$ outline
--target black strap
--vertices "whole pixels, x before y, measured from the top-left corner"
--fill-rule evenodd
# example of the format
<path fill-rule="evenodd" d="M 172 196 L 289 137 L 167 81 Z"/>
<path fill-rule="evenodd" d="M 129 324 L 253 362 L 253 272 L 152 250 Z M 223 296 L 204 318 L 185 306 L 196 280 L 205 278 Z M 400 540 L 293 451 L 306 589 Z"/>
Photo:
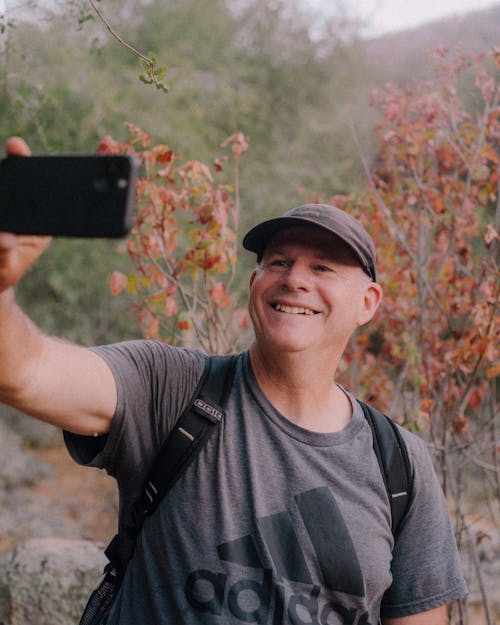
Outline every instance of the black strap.
<path fill-rule="evenodd" d="M 232 385 L 237 356 L 214 356 L 206 359 L 205 369 L 192 398 L 158 453 L 149 471 L 141 497 L 132 506 L 131 521 L 120 535 L 116 535 L 107 548 L 105 552 L 110 561 L 123 572 L 127 563 L 132 556 L 136 540 L 146 517 L 155 511 L 160 502 L 195 458 L 224 417 L 224 407 Z"/>
<path fill-rule="evenodd" d="M 360 401 L 365 417 L 371 428 L 373 436 L 373 446 L 385 484 L 389 499 L 391 511 L 391 528 L 393 535 L 396 535 L 402 520 L 407 510 L 412 488 L 412 474 L 406 445 L 396 425 L 389 417 L 370 406 Z"/>

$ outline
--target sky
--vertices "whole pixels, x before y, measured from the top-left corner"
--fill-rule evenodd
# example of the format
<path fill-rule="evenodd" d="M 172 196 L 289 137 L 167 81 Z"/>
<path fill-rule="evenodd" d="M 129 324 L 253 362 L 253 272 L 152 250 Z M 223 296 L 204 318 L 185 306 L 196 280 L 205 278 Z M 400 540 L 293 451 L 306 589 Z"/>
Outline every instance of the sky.
<path fill-rule="evenodd" d="M 460 15 L 470 11 L 483 9 L 500 3 L 500 0 L 303 0 L 304 3 L 327 13 L 336 11 L 339 4 L 346 7 L 351 15 L 360 17 L 366 20 L 367 26 L 363 32 L 370 36 L 392 31 L 410 28 L 434 20 L 455 15 Z M 0 16 L 6 5 L 14 5 L 19 3 L 12 0 L 0 0 Z"/>
<path fill-rule="evenodd" d="M 377 35 L 386 32 L 411 28 L 440 18 L 463 14 L 470 11 L 483 9 L 500 3 L 500 0 L 344 0 L 343 4 L 347 7 L 351 14 L 360 16 L 368 21 L 368 26 L 364 32 L 368 35 Z M 306 3 L 313 7 L 327 12 L 330 10 L 334 11 L 337 4 L 336 0 L 306 0 Z"/>

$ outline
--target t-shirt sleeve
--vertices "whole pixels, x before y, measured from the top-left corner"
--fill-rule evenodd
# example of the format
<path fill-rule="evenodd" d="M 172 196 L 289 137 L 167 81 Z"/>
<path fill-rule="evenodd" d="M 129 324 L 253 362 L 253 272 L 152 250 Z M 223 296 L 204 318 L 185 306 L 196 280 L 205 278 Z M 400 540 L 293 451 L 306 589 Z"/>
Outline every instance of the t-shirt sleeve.
<path fill-rule="evenodd" d="M 140 483 L 155 455 L 190 399 L 203 372 L 205 358 L 201 352 L 176 348 L 156 341 L 129 341 L 121 343 L 93 348 L 106 362 L 112 371 L 117 385 L 117 405 L 109 434 L 96 438 L 64 433 L 66 444 L 71 455 L 78 463 L 103 468 L 120 483 L 132 479 Z"/>
<path fill-rule="evenodd" d="M 464 596 L 467 592 L 447 505 L 425 444 L 422 440 L 403 430 L 403 435 L 407 443 L 413 471 L 412 495 L 408 510 L 396 536 L 391 569 L 393 579 L 392 584 L 383 597 L 380 614 L 385 617 L 397 617 L 419 613 L 439 607 Z"/>

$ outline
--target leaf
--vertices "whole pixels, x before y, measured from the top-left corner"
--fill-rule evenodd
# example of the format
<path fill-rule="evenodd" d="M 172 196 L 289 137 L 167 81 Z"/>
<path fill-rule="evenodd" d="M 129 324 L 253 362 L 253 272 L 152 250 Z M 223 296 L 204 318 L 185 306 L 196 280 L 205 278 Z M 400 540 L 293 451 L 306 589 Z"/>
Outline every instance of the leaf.
<path fill-rule="evenodd" d="M 213 161 L 214 168 L 216 172 L 220 172 L 223 171 L 223 164 L 222 166 L 223 159 L 217 158 Z"/>
<path fill-rule="evenodd" d="M 477 410 L 481 404 L 483 400 L 483 396 L 481 392 L 477 388 L 473 388 L 470 392 L 468 398 L 468 404 L 473 410 Z"/>
<path fill-rule="evenodd" d="M 489 381 L 490 380 L 496 377 L 500 376 L 500 362 L 492 366 L 487 368 L 486 371 L 486 377 Z"/>
<path fill-rule="evenodd" d="M 154 73 L 158 81 L 162 81 L 165 77 L 166 75 L 167 67 L 166 66 L 162 66 L 157 69 L 156 69 Z"/>
<path fill-rule="evenodd" d="M 466 416 L 462 414 L 459 414 L 452 418 L 451 423 L 451 428 L 457 436 L 462 436 L 468 433 L 468 420 Z"/>
<path fill-rule="evenodd" d="M 182 331 L 186 331 L 190 330 L 193 326 L 192 321 L 190 317 L 187 312 L 183 311 L 179 315 L 177 322 L 177 327 Z"/>
<path fill-rule="evenodd" d="M 484 235 L 484 239 L 486 247 L 489 248 L 494 241 L 500 241 L 500 236 L 491 223 L 489 223 L 487 227 Z"/>
<path fill-rule="evenodd" d="M 110 281 L 110 290 L 112 295 L 115 296 L 117 295 L 125 289 L 127 285 L 127 277 L 121 272 L 116 271 L 112 273 Z"/>
<path fill-rule="evenodd" d="M 123 151 L 123 146 L 118 142 L 111 137 L 112 136 L 107 135 L 100 141 L 96 149 L 96 153 L 100 154 L 121 154 Z"/>
<path fill-rule="evenodd" d="M 171 149 L 165 148 L 165 151 L 161 151 L 157 156 L 156 159 L 158 163 L 165 164 L 172 162 L 174 155 L 173 151 Z"/>
<path fill-rule="evenodd" d="M 216 282 L 210 290 L 210 297 L 216 304 L 222 308 L 228 307 L 230 300 L 225 284 L 221 282 Z"/>
<path fill-rule="evenodd" d="M 167 297 L 165 300 L 165 313 L 167 317 L 171 317 L 177 314 L 178 310 L 178 305 L 176 301 L 173 297 Z"/>
<path fill-rule="evenodd" d="M 127 288 L 129 292 L 129 293 L 133 295 L 137 293 L 137 277 L 133 274 L 131 274 L 127 276 Z"/>

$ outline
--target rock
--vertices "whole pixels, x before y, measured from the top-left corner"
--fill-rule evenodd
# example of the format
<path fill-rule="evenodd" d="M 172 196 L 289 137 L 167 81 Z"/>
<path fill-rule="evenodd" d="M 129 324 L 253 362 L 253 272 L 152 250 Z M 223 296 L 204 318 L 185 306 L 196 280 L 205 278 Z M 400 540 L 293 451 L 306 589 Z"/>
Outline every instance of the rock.
<path fill-rule="evenodd" d="M 24 443 L 33 448 L 45 448 L 61 442 L 62 435 L 59 429 L 49 424 L 24 414 L 4 404 L 0 404 L 0 422 L 4 423 L 11 430 L 21 437 Z"/>
<path fill-rule="evenodd" d="M 106 559 L 101 548 L 89 541 L 52 538 L 37 538 L 18 545 L 0 558 L 0 625 L 75 625 L 78 621 L 88 598 L 100 577 Z"/>
<path fill-rule="evenodd" d="M 21 439 L 2 422 L 0 420 L 0 456 L 2 459 L 2 463 L 0 467 L 0 489 L 5 490 L 11 490 L 15 488 L 31 485 L 44 478 L 52 475 L 52 470 L 49 464 L 23 451 L 21 447 Z"/>
<path fill-rule="evenodd" d="M 53 503 L 45 501 L 38 496 L 26 489 L 17 489 L 7 492 L 0 492 L 0 554 L 6 544 L 24 542 L 32 538 L 53 537 L 78 539 L 87 538 L 79 524 L 79 519 L 71 520 Z M 82 505 L 82 516 L 85 510 Z"/>

